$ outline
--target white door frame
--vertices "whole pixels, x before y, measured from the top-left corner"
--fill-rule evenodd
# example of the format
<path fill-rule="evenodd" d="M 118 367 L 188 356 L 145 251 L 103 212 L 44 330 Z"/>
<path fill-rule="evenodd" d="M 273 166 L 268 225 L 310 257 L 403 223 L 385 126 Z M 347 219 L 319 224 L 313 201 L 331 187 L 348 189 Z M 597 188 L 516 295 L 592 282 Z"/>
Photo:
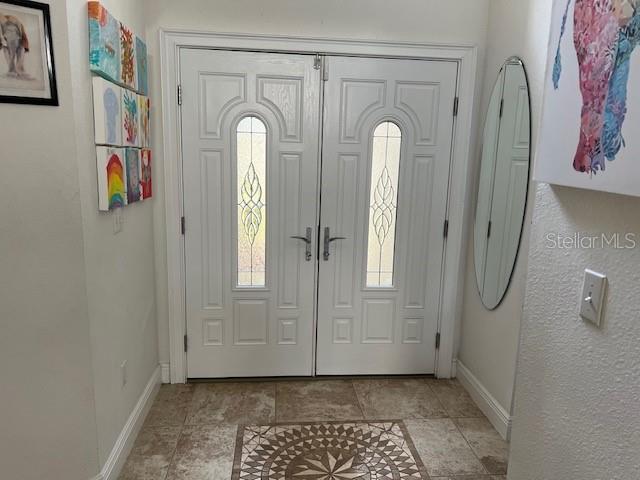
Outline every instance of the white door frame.
<path fill-rule="evenodd" d="M 432 44 L 332 39 L 202 32 L 195 31 L 160 29 L 160 35 L 164 170 L 165 179 L 164 186 L 166 216 L 170 361 L 171 383 L 182 383 L 186 381 L 186 355 L 184 351 L 184 333 L 186 329 L 184 240 L 180 220 L 183 214 L 182 191 L 181 125 L 178 98 L 180 48 L 226 49 L 306 54 L 346 55 L 412 59 L 445 60 L 458 62 L 458 114 L 455 120 L 449 186 L 447 216 L 449 224 L 447 241 L 445 245 L 439 326 L 440 344 L 436 361 L 436 375 L 441 378 L 449 378 L 455 375 L 454 357 L 456 348 L 463 289 L 468 217 L 469 176 L 473 153 L 473 118 L 476 89 L 477 47 L 472 45 Z"/>

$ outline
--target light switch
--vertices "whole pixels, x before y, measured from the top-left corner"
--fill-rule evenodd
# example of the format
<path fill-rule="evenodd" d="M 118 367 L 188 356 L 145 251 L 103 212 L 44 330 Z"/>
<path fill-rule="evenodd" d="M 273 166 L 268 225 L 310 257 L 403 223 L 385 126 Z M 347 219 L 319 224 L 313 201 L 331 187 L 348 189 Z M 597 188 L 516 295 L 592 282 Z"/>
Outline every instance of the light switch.
<path fill-rule="evenodd" d="M 121 208 L 116 208 L 114 212 L 113 213 L 113 230 L 114 234 L 118 234 L 119 233 L 123 230 L 124 220 L 123 209 Z"/>
<path fill-rule="evenodd" d="M 601 322 L 605 296 L 605 292 L 608 278 L 604 275 L 587 269 L 585 270 L 584 283 L 580 304 L 580 316 L 584 319 L 591 322 L 597 326 L 600 326 Z"/>

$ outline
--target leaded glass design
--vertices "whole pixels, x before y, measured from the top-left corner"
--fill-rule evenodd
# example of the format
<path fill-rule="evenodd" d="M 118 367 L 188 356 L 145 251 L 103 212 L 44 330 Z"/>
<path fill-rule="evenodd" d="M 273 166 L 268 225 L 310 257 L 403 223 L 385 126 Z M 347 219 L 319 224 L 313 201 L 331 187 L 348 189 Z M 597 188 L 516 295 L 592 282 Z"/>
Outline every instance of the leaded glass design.
<path fill-rule="evenodd" d="M 367 270 L 366 275 L 366 287 L 393 287 L 397 204 L 401 145 L 402 135 L 398 126 L 391 122 L 383 122 L 374 130 L 371 164 L 370 211 L 369 220 Z"/>
<path fill-rule="evenodd" d="M 265 124 L 257 117 L 249 116 L 242 119 L 237 128 L 237 239 L 237 285 L 244 287 L 264 287 L 266 283 L 266 204 L 267 200 L 266 179 L 266 138 L 267 134 Z"/>

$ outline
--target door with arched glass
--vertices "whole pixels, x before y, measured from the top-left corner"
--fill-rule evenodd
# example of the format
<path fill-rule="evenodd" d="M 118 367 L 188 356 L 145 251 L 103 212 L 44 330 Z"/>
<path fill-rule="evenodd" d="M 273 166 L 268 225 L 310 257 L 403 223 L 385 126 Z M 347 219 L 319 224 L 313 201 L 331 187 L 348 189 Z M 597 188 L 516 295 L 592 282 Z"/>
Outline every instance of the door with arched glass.
<path fill-rule="evenodd" d="M 328 57 L 328 79 L 325 83 L 325 120 L 323 152 L 321 224 L 323 229 L 324 252 L 319 266 L 317 374 L 405 374 L 434 373 L 435 365 L 444 242 L 443 229 L 446 211 L 453 128 L 457 65 L 451 62 Z"/>
<path fill-rule="evenodd" d="M 183 171 L 185 226 L 186 299 L 188 351 L 188 378 L 306 375 L 313 375 L 314 315 L 317 265 L 315 256 L 317 215 L 320 79 L 311 56 L 185 49 L 181 52 Z"/>
<path fill-rule="evenodd" d="M 326 69 L 310 55 L 187 49 L 180 53 L 183 204 L 186 228 L 184 238 L 188 378 L 434 373 L 444 247 L 443 228 L 446 213 L 457 69 L 456 62 L 344 57 L 325 57 Z"/>

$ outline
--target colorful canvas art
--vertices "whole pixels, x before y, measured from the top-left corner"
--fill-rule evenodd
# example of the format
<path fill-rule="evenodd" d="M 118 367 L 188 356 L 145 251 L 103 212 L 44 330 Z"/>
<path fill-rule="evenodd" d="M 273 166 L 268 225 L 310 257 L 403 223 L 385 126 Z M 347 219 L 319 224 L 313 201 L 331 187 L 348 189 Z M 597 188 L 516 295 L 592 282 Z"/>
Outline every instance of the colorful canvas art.
<path fill-rule="evenodd" d="M 97 151 L 98 196 L 99 211 L 107 211 L 125 206 L 126 202 L 125 172 L 124 165 L 124 149 L 102 146 L 98 146 Z"/>
<path fill-rule="evenodd" d="M 100 77 L 93 77 L 93 84 L 94 117 L 95 137 L 95 144 L 112 145 L 122 145 L 122 138 L 121 93 L 121 88 L 118 86 Z"/>
<path fill-rule="evenodd" d="M 152 154 L 151 150 L 147 149 L 142 149 L 140 157 L 141 158 L 140 169 L 140 183 L 142 192 L 142 199 L 147 199 L 152 197 Z"/>
<path fill-rule="evenodd" d="M 140 171 L 140 165 L 141 161 L 140 156 L 140 150 L 132 148 L 125 148 L 126 178 L 126 186 L 127 204 L 135 203 L 141 200 Z"/>
<path fill-rule="evenodd" d="M 138 91 L 143 95 L 148 95 L 148 66 L 147 47 L 144 41 L 136 36 L 136 52 L 138 87 Z"/>
<path fill-rule="evenodd" d="M 140 146 L 139 141 L 139 132 L 140 128 L 139 109 L 138 95 L 134 92 L 124 89 L 121 90 L 122 108 L 122 144 L 125 146 L 135 147 Z"/>
<path fill-rule="evenodd" d="M 135 34 L 125 25 L 120 22 L 120 57 L 121 61 L 120 76 L 120 82 L 124 85 L 136 90 L 137 88 L 137 70 Z"/>
<path fill-rule="evenodd" d="M 88 4 L 89 26 L 90 50 L 89 58 L 91 70 L 98 74 L 116 82 L 120 81 L 121 64 L 120 55 L 120 23 L 97 1 L 90 1 Z"/>
<path fill-rule="evenodd" d="M 138 102 L 140 123 L 139 132 L 139 145 L 144 148 L 149 147 L 150 145 L 150 102 L 148 97 L 138 96 Z"/>
<path fill-rule="evenodd" d="M 640 41 L 640 0 L 555 0 L 552 17 L 551 48 L 549 53 L 542 125 L 537 154 L 535 180 L 545 182 L 583 188 L 640 196 L 640 141 L 633 136 L 640 126 L 640 90 L 631 88 L 629 80 L 640 74 L 640 54 L 634 53 Z"/>

